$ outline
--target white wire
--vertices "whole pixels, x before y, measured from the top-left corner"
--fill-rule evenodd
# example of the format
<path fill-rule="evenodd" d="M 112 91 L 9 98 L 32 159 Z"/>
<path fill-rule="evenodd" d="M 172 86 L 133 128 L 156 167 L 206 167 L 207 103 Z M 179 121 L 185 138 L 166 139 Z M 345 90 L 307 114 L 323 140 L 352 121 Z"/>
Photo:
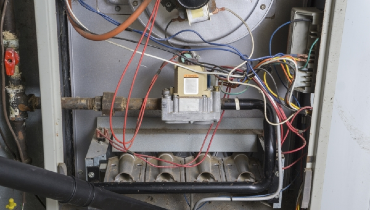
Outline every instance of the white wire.
<path fill-rule="evenodd" d="M 181 67 L 193 72 L 200 73 L 198 74 L 216 75 L 228 76 L 229 75 L 225 73 L 209 72 L 204 72 L 198 71 L 194 69 L 188 67 L 172 61 L 159 57 L 146 53 L 144 53 L 144 55 L 150 57 L 166 62 L 173 64 L 173 65 Z M 106 40 L 106 42 L 133 52 L 134 52 L 134 50 L 125 46 L 119 44 L 108 40 Z M 244 78 L 244 76 L 242 75 L 234 75 L 231 77 L 238 78 Z M 136 51 L 136 53 L 141 54 L 143 53 L 140 51 Z"/>
<path fill-rule="evenodd" d="M 267 116 L 267 112 L 266 108 L 267 104 L 266 98 L 262 90 L 258 86 L 246 83 L 236 82 L 230 81 L 230 73 L 232 74 L 233 72 L 234 71 L 246 63 L 246 62 L 238 66 L 232 70 L 229 74 L 220 73 L 212 72 L 202 72 L 192 69 L 188 67 L 174 62 L 166 59 L 155 56 L 150 54 L 144 53 L 144 55 L 150 57 L 163 61 L 167 62 L 172 64 L 200 74 L 204 74 L 219 75 L 227 76 L 228 80 L 228 82 L 236 84 L 244 85 L 249 86 L 255 88 L 259 90 L 263 97 L 264 103 L 264 112 L 265 118 L 268 123 L 272 125 L 277 126 L 284 124 L 290 120 L 294 115 L 294 114 L 284 121 L 279 123 L 273 123 L 268 120 Z M 134 52 L 134 49 L 132 49 L 114 42 L 108 40 L 104 40 L 107 42 L 111 44 L 122 48 L 130 51 Z M 68 8 L 71 14 L 75 19 L 77 22 L 81 24 L 81 26 L 85 27 L 86 30 L 88 30 L 77 18 L 73 13 L 73 12 L 69 6 L 68 2 L 67 1 Z M 231 77 L 240 78 L 244 78 L 244 76 L 241 76 L 235 75 Z M 251 32 L 248 26 L 248 29 L 250 32 L 253 41 L 253 47 L 254 45 L 254 40 Z M 275 107 L 276 107 L 276 103 L 272 100 L 271 100 Z M 136 51 L 136 53 L 141 54 L 143 53 L 140 51 Z M 288 57 L 283 59 L 288 60 Z M 246 26 L 246 24 L 243 19 L 243 24 L 244 22 Z M 230 10 L 233 15 L 234 13 Z M 228 12 L 229 10 L 225 8 Z M 268 95 L 268 97 L 272 97 L 270 96 Z M 294 62 L 296 66 L 296 64 L 294 61 L 293 64 Z M 254 46 L 253 49 L 254 51 Z"/>
<path fill-rule="evenodd" d="M 237 202 L 244 201 L 258 201 L 269 200 L 276 197 L 277 196 L 281 193 L 283 186 L 283 178 L 284 180 L 283 171 L 282 161 L 281 140 L 281 131 L 279 126 L 277 129 L 277 137 L 278 157 L 278 164 L 279 182 L 277 191 L 273 194 L 259 197 L 252 196 L 244 197 L 231 197 L 233 196 L 227 197 L 216 197 L 204 198 L 198 201 L 195 205 L 193 209 L 193 210 L 197 210 L 199 209 L 201 204 L 206 202 L 215 201 L 223 201 L 230 202 L 239 201 Z M 277 122 L 280 120 L 276 117 Z"/>
<path fill-rule="evenodd" d="M 247 83 L 235 82 L 230 81 L 235 84 L 236 84 L 249 86 L 257 89 L 262 94 L 264 103 L 264 111 L 265 119 L 270 125 L 277 126 L 287 123 L 294 115 L 295 114 L 293 114 L 286 119 L 286 120 L 279 123 L 274 123 L 270 121 L 269 120 L 267 117 L 267 102 L 266 97 L 264 93 L 261 88 L 255 85 Z M 270 95 L 266 95 L 270 98 L 270 100 L 274 107 L 277 107 L 277 105 L 275 101 L 274 101 Z"/>
<path fill-rule="evenodd" d="M 252 44 L 252 50 L 250 56 L 248 58 L 250 59 L 252 56 L 254 52 L 255 44 L 253 35 L 251 30 L 247 24 L 242 17 L 241 17 L 233 11 L 227 8 L 225 8 L 225 10 L 231 13 L 235 16 L 240 20 L 242 21 L 242 22 L 246 27 L 250 35 Z M 233 69 L 232 69 L 228 75 L 228 79 L 229 79 L 233 72 L 247 63 L 249 61 L 245 61 L 239 65 Z"/>
<path fill-rule="evenodd" d="M 298 67 L 296 62 L 292 59 L 288 58 L 275 58 L 271 60 L 266 62 L 261 65 L 262 66 L 275 62 L 281 60 L 285 62 L 286 61 L 290 61 L 294 64 L 295 68 L 294 70 L 296 71 L 295 75 L 297 76 L 297 71 Z M 296 80 L 298 79 L 294 79 L 294 81 L 292 85 L 292 91 L 290 91 L 290 94 L 288 100 L 289 104 L 288 104 L 292 109 L 297 110 L 296 108 L 292 106 L 292 102 L 291 104 L 293 94 L 293 90 L 296 84 Z"/>
<path fill-rule="evenodd" d="M 241 21 L 246 27 L 250 35 L 252 44 L 252 49 L 250 54 L 249 59 L 251 58 L 254 52 L 255 44 L 253 35 L 251 30 L 247 24 L 242 17 L 241 17 L 236 13 L 230 9 L 226 8 L 223 8 L 227 11 L 231 13 Z M 237 67 L 238 68 L 241 66 Z"/>
<path fill-rule="evenodd" d="M 172 65 L 178 66 L 193 72 L 201 74 L 214 75 L 218 75 L 227 76 L 229 75 L 225 73 L 209 72 L 202 72 L 188 67 L 169 60 L 156 56 L 146 53 L 143 54 L 148 57 L 149 57 L 169 63 L 174 64 Z M 89 29 L 80 22 L 73 12 L 67 0 L 65 0 L 70 14 L 72 15 L 76 22 L 77 22 L 83 27 L 87 30 L 89 31 Z M 114 45 L 130 51 L 134 52 L 135 50 L 119 44 L 108 40 L 104 40 L 107 42 Z M 231 77 L 238 78 L 244 78 L 244 76 L 242 75 L 234 75 Z M 142 54 L 142 52 L 140 51 L 136 51 L 137 54 Z"/>
<path fill-rule="evenodd" d="M 88 30 L 86 26 L 83 25 L 75 15 L 73 12 L 72 8 L 71 7 L 68 2 L 68 0 L 65 0 L 66 6 L 67 4 L 67 10 L 68 8 L 69 12 L 73 17 L 76 21 L 77 22 L 85 29 Z"/>

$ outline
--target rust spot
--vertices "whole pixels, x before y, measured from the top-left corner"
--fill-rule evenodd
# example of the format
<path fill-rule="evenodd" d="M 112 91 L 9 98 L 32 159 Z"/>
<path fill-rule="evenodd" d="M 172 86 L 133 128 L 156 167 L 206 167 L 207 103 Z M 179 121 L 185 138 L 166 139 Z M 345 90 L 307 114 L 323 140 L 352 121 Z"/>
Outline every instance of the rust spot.
<path fill-rule="evenodd" d="M 57 132 L 56 134 L 57 138 L 59 135 Z"/>
<path fill-rule="evenodd" d="M 18 139 L 20 140 L 24 140 L 24 136 L 21 130 L 20 132 L 19 130 L 18 135 Z"/>
<path fill-rule="evenodd" d="M 22 111 L 31 111 L 29 107 L 23 104 L 19 104 L 18 107 L 19 110 Z"/>

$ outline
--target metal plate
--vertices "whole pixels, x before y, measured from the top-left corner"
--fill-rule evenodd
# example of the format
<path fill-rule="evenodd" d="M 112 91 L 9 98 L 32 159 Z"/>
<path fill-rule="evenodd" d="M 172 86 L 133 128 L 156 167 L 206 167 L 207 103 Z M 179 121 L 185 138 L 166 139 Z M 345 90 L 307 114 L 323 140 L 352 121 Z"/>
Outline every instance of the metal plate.
<path fill-rule="evenodd" d="M 137 152 L 194 152 L 199 151 L 208 129 L 209 129 L 209 125 L 186 124 L 167 124 L 162 121 L 161 118 L 146 118 L 143 122 L 139 133 L 136 138 L 131 150 Z M 262 133 L 263 125 L 263 119 L 259 118 L 244 119 L 236 118 L 225 118 L 221 123 L 210 148 L 211 152 L 257 152 L 257 135 Z M 127 119 L 126 134 L 126 140 L 130 140 L 133 135 L 135 129 L 137 118 L 131 118 L 133 117 Z M 123 118 L 119 117 L 115 117 L 113 120 L 113 125 L 116 136 L 122 141 L 122 132 Z M 99 117 L 97 123 L 97 127 L 109 127 L 109 118 L 105 117 Z M 203 151 L 207 151 L 207 146 L 204 146 Z M 113 148 L 114 153 L 119 151 Z"/>
<path fill-rule="evenodd" d="M 132 14 L 132 11 L 130 7 L 129 8 L 128 0 L 96 0 L 96 9 L 101 12 L 108 15 L 125 15 Z"/>
<path fill-rule="evenodd" d="M 227 11 L 224 11 L 212 16 L 211 15 L 211 20 L 193 24 L 190 26 L 188 21 L 178 22 L 173 22 L 168 29 L 168 35 L 170 36 L 181 30 L 191 29 L 196 31 L 202 35 L 205 40 L 220 43 L 231 43 L 240 40 L 249 34 L 247 29 L 240 20 Z M 273 0 L 232 0 L 234 1 L 226 0 L 211 0 L 215 2 L 218 8 L 225 7 L 230 9 L 241 16 L 246 22 L 252 31 L 259 25 L 268 13 L 272 5 Z M 178 17 L 180 13 L 176 9 L 171 12 L 166 11 L 164 7 L 160 5 L 158 12 L 159 15 L 157 16 L 155 26 L 152 33 L 157 37 L 164 38 L 164 34 L 165 28 L 170 21 L 170 20 Z M 196 34 L 187 32 L 179 35 L 170 41 L 175 44 L 188 46 L 191 45 L 206 45 L 202 41 Z M 139 19 L 142 24 L 146 25 L 156 2 L 152 1 L 149 5 L 145 12 L 140 15 Z M 138 0 L 129 0 L 130 5 L 134 11 L 140 5 L 134 6 L 133 2 Z"/>

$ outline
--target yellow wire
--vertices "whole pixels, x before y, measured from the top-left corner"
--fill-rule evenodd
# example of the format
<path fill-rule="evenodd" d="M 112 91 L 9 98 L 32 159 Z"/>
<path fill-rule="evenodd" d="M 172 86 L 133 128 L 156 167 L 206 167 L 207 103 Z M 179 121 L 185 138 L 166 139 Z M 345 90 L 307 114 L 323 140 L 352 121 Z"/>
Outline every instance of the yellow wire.
<path fill-rule="evenodd" d="M 278 97 L 277 94 L 272 91 L 268 85 L 266 77 L 266 71 L 264 74 L 264 82 L 268 90 L 276 97 Z M 295 109 L 299 110 L 300 108 L 296 105 L 294 103 L 290 103 Z M 281 100 L 284 100 L 284 98 L 280 97 Z"/>
<path fill-rule="evenodd" d="M 290 78 L 294 78 L 293 77 L 290 72 L 289 68 L 287 64 L 285 64 L 286 68 L 286 70 Z M 285 58 L 283 61 L 286 63 Z"/>

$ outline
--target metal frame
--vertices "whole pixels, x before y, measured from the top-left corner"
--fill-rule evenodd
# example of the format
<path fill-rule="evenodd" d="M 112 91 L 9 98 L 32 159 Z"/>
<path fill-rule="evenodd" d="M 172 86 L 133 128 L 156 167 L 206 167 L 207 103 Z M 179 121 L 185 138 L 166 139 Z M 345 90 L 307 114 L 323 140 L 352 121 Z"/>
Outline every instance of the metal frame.
<path fill-rule="evenodd" d="M 44 0 L 34 0 L 37 37 L 38 54 L 40 78 L 40 87 L 42 99 L 41 100 L 43 105 L 42 110 L 42 117 L 44 145 L 44 161 L 45 169 L 55 172 L 57 172 L 58 163 L 64 162 L 63 147 L 62 113 L 61 106 L 61 97 L 60 82 L 58 41 L 56 7 L 56 1 Z M 58 201 L 47 199 L 47 210 L 58 210 L 59 206 Z"/>
<path fill-rule="evenodd" d="M 326 0 L 326 11 L 324 14 L 324 20 L 321 38 L 321 44 L 320 55 L 318 63 L 318 68 L 316 80 L 315 97 L 313 107 L 314 111 L 312 117 L 312 125 L 310 133 L 310 138 L 308 148 L 308 156 L 306 170 L 306 178 L 305 182 L 310 182 L 309 176 L 313 168 L 313 175 L 312 193 L 308 190 L 303 192 L 303 204 L 306 204 L 301 208 L 321 209 L 321 204 L 323 185 L 325 172 L 330 130 L 332 126 L 333 97 L 334 98 L 337 79 L 337 76 L 342 38 L 347 0 L 340 1 L 330 0 Z M 312 195 L 315 195 L 311 201 L 306 199 L 312 198 Z"/>

